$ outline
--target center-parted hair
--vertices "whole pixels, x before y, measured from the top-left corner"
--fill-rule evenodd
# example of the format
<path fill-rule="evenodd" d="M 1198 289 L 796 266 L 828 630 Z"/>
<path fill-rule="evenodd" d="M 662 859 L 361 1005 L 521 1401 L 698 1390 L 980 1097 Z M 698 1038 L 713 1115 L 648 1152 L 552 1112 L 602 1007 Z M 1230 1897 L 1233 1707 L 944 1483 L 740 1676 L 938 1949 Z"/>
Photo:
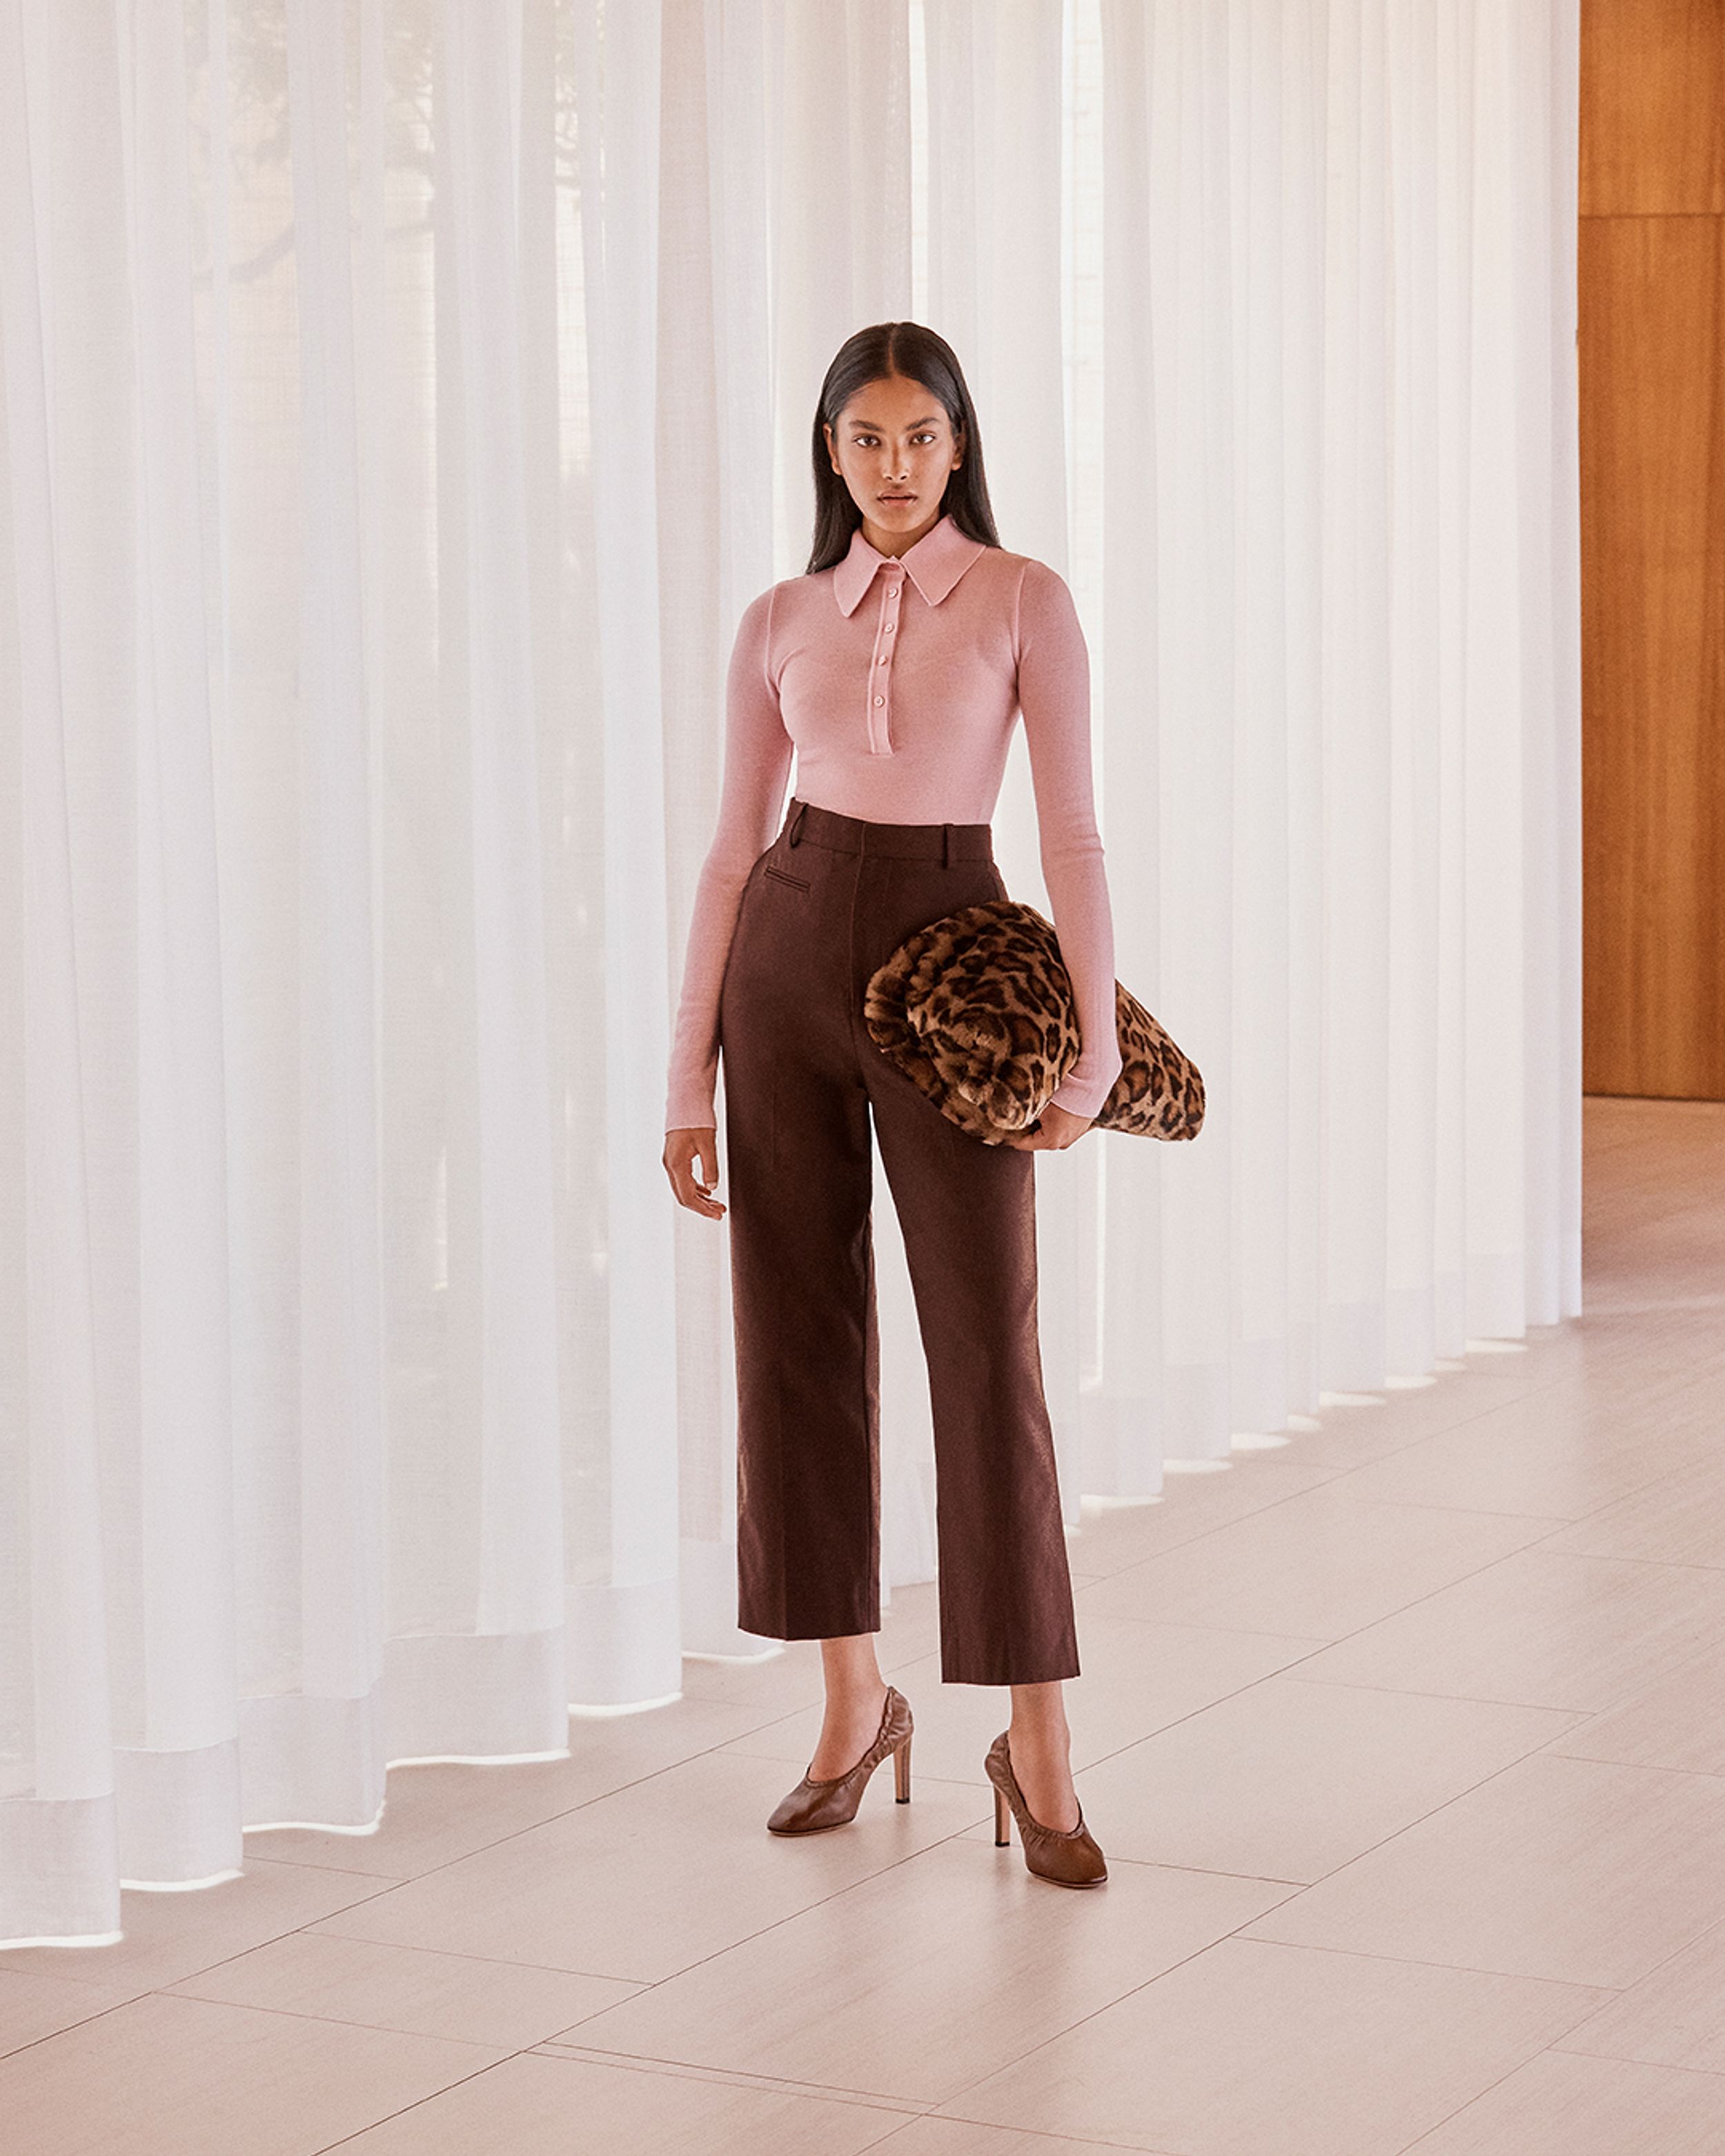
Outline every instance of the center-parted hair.
<path fill-rule="evenodd" d="M 872 382 L 895 375 L 916 380 L 942 404 L 963 447 L 962 463 L 948 476 L 940 508 L 967 536 L 990 547 L 1000 546 L 986 483 L 979 428 L 974 406 L 957 355 L 945 340 L 927 326 L 911 321 L 887 321 L 860 329 L 846 340 L 832 359 L 824 379 L 813 426 L 813 459 L 815 501 L 814 536 L 805 573 L 815 573 L 844 559 L 863 518 L 842 474 L 833 470 L 823 429 L 828 424 L 837 433 L 841 415 L 852 398 Z"/>

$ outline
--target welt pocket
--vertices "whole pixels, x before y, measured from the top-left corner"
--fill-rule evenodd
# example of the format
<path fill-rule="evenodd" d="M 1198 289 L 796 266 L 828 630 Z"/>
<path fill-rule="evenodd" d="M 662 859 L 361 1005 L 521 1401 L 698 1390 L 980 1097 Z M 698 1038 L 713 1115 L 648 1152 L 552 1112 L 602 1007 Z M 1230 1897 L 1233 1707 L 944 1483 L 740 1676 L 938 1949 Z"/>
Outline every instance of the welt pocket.
<path fill-rule="evenodd" d="M 807 891 L 811 887 L 809 880 L 798 877 L 773 864 L 769 863 L 765 865 L 764 874 L 801 890 Z"/>

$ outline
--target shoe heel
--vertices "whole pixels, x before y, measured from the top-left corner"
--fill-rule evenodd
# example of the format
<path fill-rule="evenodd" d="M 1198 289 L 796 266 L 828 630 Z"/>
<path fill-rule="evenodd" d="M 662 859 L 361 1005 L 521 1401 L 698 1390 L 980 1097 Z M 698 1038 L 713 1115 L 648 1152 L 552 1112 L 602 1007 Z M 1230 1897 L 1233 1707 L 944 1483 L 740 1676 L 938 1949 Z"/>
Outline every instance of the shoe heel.
<path fill-rule="evenodd" d="M 910 1765 L 911 1738 L 907 1735 L 895 1753 L 896 1800 L 900 1803 L 909 1803 L 911 1796 L 911 1783 Z"/>
<path fill-rule="evenodd" d="M 1010 1839 L 1009 1823 L 1010 1815 L 1008 1800 L 1004 1792 L 997 1785 L 994 1790 L 995 1830 L 995 1843 L 999 1847 L 1009 1845 Z"/>

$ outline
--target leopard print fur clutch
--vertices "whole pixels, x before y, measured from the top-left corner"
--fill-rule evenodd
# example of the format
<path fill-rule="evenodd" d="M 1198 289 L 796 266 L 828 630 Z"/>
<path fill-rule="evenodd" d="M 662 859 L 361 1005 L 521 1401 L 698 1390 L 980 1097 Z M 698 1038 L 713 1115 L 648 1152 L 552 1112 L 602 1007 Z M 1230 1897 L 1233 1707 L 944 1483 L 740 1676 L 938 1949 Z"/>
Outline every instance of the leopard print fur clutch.
<path fill-rule="evenodd" d="M 1001 898 L 977 903 L 938 919 L 906 939 L 869 980 L 865 995 L 865 1022 L 875 1045 L 954 1124 L 989 1144 L 1034 1127 L 1050 1098 L 1079 1056 L 1081 1044 L 1072 991 L 1052 925 L 1032 906 Z M 1094 1121 L 1100 1127 L 1173 1141 L 1193 1138 L 1202 1127 L 1205 1096 L 1199 1071 L 1145 1008 L 1117 981 L 1117 1015 L 1123 1068 Z"/>

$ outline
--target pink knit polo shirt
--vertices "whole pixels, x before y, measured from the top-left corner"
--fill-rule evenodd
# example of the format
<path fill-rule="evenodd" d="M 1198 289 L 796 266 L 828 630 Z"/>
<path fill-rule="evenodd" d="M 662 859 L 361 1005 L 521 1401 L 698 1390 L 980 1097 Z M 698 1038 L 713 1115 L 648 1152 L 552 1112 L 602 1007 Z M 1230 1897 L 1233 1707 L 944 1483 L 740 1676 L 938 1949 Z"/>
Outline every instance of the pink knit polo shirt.
<path fill-rule="evenodd" d="M 875 822 L 987 823 L 993 817 L 1016 718 L 1023 715 L 1037 811 L 1041 867 L 1063 961 L 1072 982 L 1083 1051 L 1052 1099 L 1076 1115 L 1094 1116 L 1119 1075 L 1111 916 L 1092 792 L 1088 650 L 1067 584 L 1044 562 L 969 539 L 947 513 L 900 558 L 882 555 L 856 530 L 847 556 L 829 569 L 778 582 L 742 611 L 727 672 L 725 762 L 716 831 L 697 882 L 670 1060 L 665 1129 L 714 1126 L 721 988 L 743 884 L 780 827 L 793 751 L 798 758 L 796 796 L 814 806 Z"/>

